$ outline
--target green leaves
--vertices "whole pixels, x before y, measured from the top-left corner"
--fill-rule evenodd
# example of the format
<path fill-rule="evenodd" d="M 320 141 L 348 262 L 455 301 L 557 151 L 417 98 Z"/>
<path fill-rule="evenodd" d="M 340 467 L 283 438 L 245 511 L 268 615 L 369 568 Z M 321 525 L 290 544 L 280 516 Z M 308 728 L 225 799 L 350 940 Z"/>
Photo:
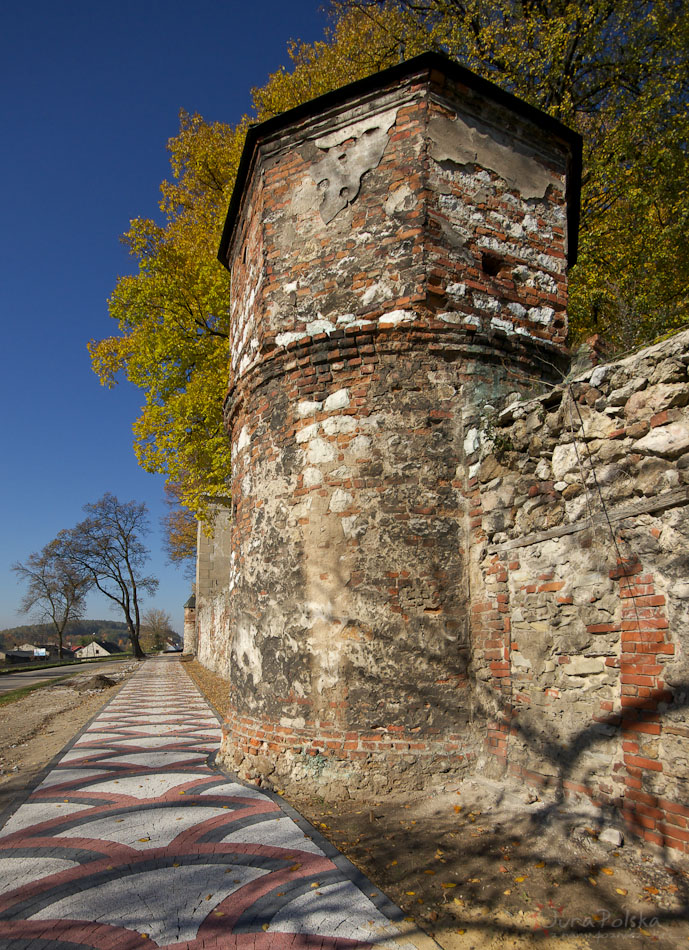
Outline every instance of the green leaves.
<path fill-rule="evenodd" d="M 432 47 L 446 52 L 471 69 L 581 131 L 585 145 L 579 261 L 570 276 L 570 324 L 573 338 L 595 331 L 604 333 L 619 348 L 626 348 L 686 322 L 689 302 L 689 115 L 689 73 L 685 51 L 689 48 L 689 5 L 677 0 L 422 0 L 351 0 L 333 4 L 334 23 L 320 42 L 290 44 L 291 69 L 278 68 L 262 88 L 252 90 L 256 117 L 261 120 Z M 229 275 L 215 258 L 250 118 L 233 127 L 181 111 L 179 134 L 168 142 L 172 179 L 161 184 L 161 223 L 136 217 L 123 239 L 137 264 L 137 272 L 120 277 L 108 303 L 117 328 L 111 337 L 88 344 L 93 367 L 104 385 L 113 386 L 121 373 L 144 393 L 144 405 L 133 427 L 137 459 L 145 469 L 165 474 L 179 489 L 179 502 L 192 511 L 204 513 L 204 496 L 229 494 L 230 454 L 220 415 L 228 376 Z"/>
<path fill-rule="evenodd" d="M 201 510 L 203 494 L 226 493 L 230 468 L 229 449 L 222 429 L 222 399 L 227 386 L 229 277 L 215 257 L 245 132 L 244 124 L 235 130 L 218 123 L 208 125 L 198 116 L 180 114 L 180 135 L 168 143 L 174 180 L 161 185 L 164 227 L 148 219 L 135 218 L 123 239 L 138 264 L 138 273 L 120 277 L 109 301 L 110 314 L 117 323 L 120 334 L 89 344 L 93 367 L 104 385 L 113 385 L 121 372 L 146 394 L 140 417 L 133 424 L 135 454 L 144 469 L 165 474 L 180 487 L 180 502 L 192 509 Z"/>

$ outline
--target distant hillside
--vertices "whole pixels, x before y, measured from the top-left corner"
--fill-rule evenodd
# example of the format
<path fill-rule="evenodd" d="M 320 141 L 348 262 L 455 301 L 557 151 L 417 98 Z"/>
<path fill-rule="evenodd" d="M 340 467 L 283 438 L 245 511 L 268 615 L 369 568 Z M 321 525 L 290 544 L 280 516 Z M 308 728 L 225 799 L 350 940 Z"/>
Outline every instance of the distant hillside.
<path fill-rule="evenodd" d="M 128 630 L 125 623 L 111 620 L 92 620 L 88 619 L 68 624 L 63 639 L 65 646 L 73 642 L 75 646 L 79 646 L 82 637 L 90 640 L 94 635 L 97 639 L 114 641 L 125 649 L 129 644 Z M 0 650 L 6 650 L 15 648 L 25 643 L 30 643 L 36 646 L 46 646 L 57 641 L 54 627 L 50 624 L 35 623 L 5 629 L 0 632 Z"/>

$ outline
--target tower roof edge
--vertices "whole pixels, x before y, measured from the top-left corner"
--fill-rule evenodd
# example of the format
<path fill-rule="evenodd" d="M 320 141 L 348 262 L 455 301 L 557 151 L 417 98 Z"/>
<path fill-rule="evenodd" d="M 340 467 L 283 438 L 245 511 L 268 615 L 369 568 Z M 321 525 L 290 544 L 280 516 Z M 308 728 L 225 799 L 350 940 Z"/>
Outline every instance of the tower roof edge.
<path fill-rule="evenodd" d="M 551 116 L 475 73 L 443 54 L 433 51 L 428 51 L 415 57 L 326 93 L 270 118 L 249 127 L 218 251 L 218 259 L 228 270 L 230 252 L 235 229 L 240 213 L 244 191 L 250 177 L 258 145 L 264 140 L 292 126 L 333 109 L 348 101 L 368 95 L 394 83 L 418 75 L 435 72 L 464 85 L 476 93 L 532 123 L 553 137 L 562 140 L 569 148 L 570 162 L 567 180 L 568 234 L 568 264 L 573 266 L 577 257 L 583 141 L 579 134 Z"/>

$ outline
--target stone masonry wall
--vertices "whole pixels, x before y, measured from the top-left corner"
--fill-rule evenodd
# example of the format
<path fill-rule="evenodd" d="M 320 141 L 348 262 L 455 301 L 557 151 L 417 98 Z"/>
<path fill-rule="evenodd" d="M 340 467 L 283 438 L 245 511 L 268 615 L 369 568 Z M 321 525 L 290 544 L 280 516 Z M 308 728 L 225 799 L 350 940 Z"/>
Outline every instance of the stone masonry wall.
<path fill-rule="evenodd" d="M 564 357 L 567 145 L 527 119 L 428 69 L 268 136 L 258 144 L 231 250 L 231 374 L 225 417 L 233 448 L 231 561 L 228 578 L 227 661 L 232 709 L 225 727 L 222 756 L 240 775 L 280 785 L 308 781 L 311 787 L 380 792 L 395 787 L 422 788 L 440 771 L 464 772 L 483 749 L 484 727 L 478 728 L 472 684 L 465 479 L 462 467 L 465 407 L 530 387 L 534 375 L 548 378 Z"/>
<path fill-rule="evenodd" d="M 196 639 L 197 635 L 196 622 L 195 595 L 192 595 L 184 606 L 184 621 L 183 652 L 187 655 L 196 655 Z"/>
<path fill-rule="evenodd" d="M 284 788 L 306 782 L 321 794 L 378 794 L 391 789 L 421 789 L 442 774 L 481 770 L 617 806 L 632 830 L 659 844 L 688 851 L 689 695 L 689 333 L 564 383 L 569 217 L 573 139 L 566 131 L 456 72 L 425 65 L 330 103 L 322 112 L 297 111 L 291 124 L 258 126 L 225 254 L 232 272 L 229 388 L 225 419 L 233 451 L 232 502 L 212 551 L 201 541 L 197 614 L 199 659 L 229 679 L 230 707 L 220 756 L 244 778 Z"/>
<path fill-rule="evenodd" d="M 231 535 L 231 510 L 228 503 L 218 500 L 208 500 L 209 513 L 206 525 L 199 522 L 197 534 L 197 554 L 195 596 L 195 641 L 193 650 L 202 664 L 208 668 L 228 677 L 230 672 L 228 626 L 228 587 Z"/>
<path fill-rule="evenodd" d="M 527 781 L 617 805 L 631 829 L 653 842 L 689 852 L 689 489 L 689 331 L 684 333 L 616 363 L 599 366 L 529 402 L 515 401 L 501 412 L 477 412 L 466 443 L 472 540 L 470 557 L 473 667 L 478 703 L 489 721 L 488 758 Z"/>

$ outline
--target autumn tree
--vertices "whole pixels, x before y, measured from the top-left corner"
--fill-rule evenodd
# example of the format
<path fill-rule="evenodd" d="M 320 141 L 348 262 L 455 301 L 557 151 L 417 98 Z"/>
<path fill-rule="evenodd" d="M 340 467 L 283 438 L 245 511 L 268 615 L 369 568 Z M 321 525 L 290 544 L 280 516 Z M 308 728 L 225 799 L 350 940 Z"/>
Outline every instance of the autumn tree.
<path fill-rule="evenodd" d="M 570 278 L 570 324 L 575 336 L 597 328 L 619 349 L 650 340 L 656 334 L 687 323 L 689 308 L 689 123 L 689 6 L 682 0 L 400 0 L 393 6 L 403 17 L 407 37 L 413 33 L 410 16 L 429 45 L 583 133 L 584 163 L 579 261 Z M 345 0 L 344 7 L 370 15 L 406 52 L 405 37 L 389 14 L 389 0 Z"/>
<path fill-rule="evenodd" d="M 31 613 L 38 619 L 52 624 L 57 636 L 59 659 L 63 658 L 63 634 L 68 622 L 84 617 L 86 596 L 92 584 L 91 574 L 78 563 L 64 557 L 57 542 L 53 540 L 39 552 L 30 554 L 26 561 L 15 563 L 12 569 L 26 585 L 26 591 L 20 606 L 22 612 Z"/>
<path fill-rule="evenodd" d="M 120 278 L 109 302 L 110 314 L 119 326 L 119 335 L 89 344 L 93 365 L 103 384 L 113 386 L 120 371 L 146 394 L 143 409 L 134 426 L 136 456 L 145 470 L 163 473 L 176 488 L 179 501 L 191 510 L 202 510 L 202 496 L 226 490 L 230 462 L 229 447 L 223 430 L 221 401 L 227 378 L 229 277 L 216 260 L 217 245 L 244 138 L 244 125 L 234 129 L 219 123 L 207 124 L 199 117 L 182 113 L 180 134 L 168 144 L 174 180 L 163 183 L 161 205 L 164 225 L 148 219 L 134 219 L 124 240 L 138 266 L 137 273 Z"/>
<path fill-rule="evenodd" d="M 189 509 L 183 506 L 180 497 L 182 490 L 179 484 L 174 482 L 164 485 L 165 499 L 168 511 L 160 521 L 164 532 L 164 547 L 169 562 L 182 567 L 186 576 L 191 579 L 194 575 L 195 566 L 198 524 L 197 520 Z"/>
<path fill-rule="evenodd" d="M 334 21 L 321 42 L 289 45 L 290 68 L 278 68 L 261 88 L 253 90 L 254 120 L 260 120 L 433 47 L 582 132 L 586 145 L 579 261 L 570 276 L 570 324 L 575 335 L 601 329 L 621 349 L 686 322 L 689 288 L 689 217 L 688 94 L 689 5 L 678 0 L 452 0 L 345 0 L 332 6 Z M 138 269 L 119 279 L 108 305 L 118 330 L 112 337 L 89 344 L 93 366 L 104 385 L 114 385 L 121 373 L 144 392 L 145 405 L 134 426 L 136 455 L 144 469 L 165 474 L 183 507 L 204 517 L 207 497 L 227 495 L 231 461 L 220 410 L 227 379 L 229 276 L 215 258 L 250 118 L 233 127 L 182 112 L 179 134 L 168 143 L 173 178 L 161 185 L 161 221 L 135 218 L 124 238 Z"/>
<path fill-rule="evenodd" d="M 156 578 L 142 574 L 149 552 L 142 540 L 150 531 L 146 505 L 135 501 L 121 502 L 112 493 L 106 493 L 100 500 L 84 506 L 87 517 L 73 528 L 60 532 L 55 542 L 61 557 L 74 565 L 88 576 L 95 587 L 123 611 L 134 655 L 139 659 L 144 656 L 139 640 L 141 625 L 140 602 L 141 593 L 154 594 L 159 584 Z"/>
<path fill-rule="evenodd" d="M 287 46 L 292 69 L 281 67 L 272 74 L 264 86 L 252 90 L 253 103 L 257 120 L 262 121 L 321 95 L 424 52 L 433 42 L 416 15 L 400 6 L 386 1 L 376 13 L 365 5 L 333 3 L 334 26 L 326 31 L 324 39 L 313 43 L 292 42 Z"/>

